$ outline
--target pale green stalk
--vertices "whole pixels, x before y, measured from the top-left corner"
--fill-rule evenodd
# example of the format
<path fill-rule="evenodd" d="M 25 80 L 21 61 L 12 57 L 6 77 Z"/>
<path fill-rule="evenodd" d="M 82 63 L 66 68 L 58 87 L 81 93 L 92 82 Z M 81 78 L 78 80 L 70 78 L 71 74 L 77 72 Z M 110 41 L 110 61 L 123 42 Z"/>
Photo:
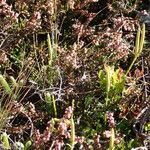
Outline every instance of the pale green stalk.
<path fill-rule="evenodd" d="M 52 97 L 53 106 L 54 112 L 55 117 L 57 117 L 57 112 L 55 99 L 54 98 L 54 94 Z"/>
<path fill-rule="evenodd" d="M 140 36 L 141 28 L 139 26 L 136 37 L 135 50 L 134 55 L 137 56 L 139 52 L 140 40 Z"/>
<path fill-rule="evenodd" d="M 53 55 L 54 51 L 52 46 L 50 37 L 49 33 L 47 33 L 47 37 L 48 49 L 49 56 L 48 61 L 48 63 L 51 67 L 53 59 Z"/>
<path fill-rule="evenodd" d="M 109 150 L 114 150 L 114 145 L 115 137 L 115 133 L 114 128 L 111 128 L 111 134 L 109 146 Z"/>
<path fill-rule="evenodd" d="M 106 82 L 107 80 L 106 89 L 106 107 L 108 105 L 109 97 L 109 93 L 111 86 L 111 78 L 114 70 L 115 69 L 110 67 L 110 66 L 105 66 L 106 76 Z"/>
<path fill-rule="evenodd" d="M 143 24 L 142 27 L 142 32 L 139 26 L 139 28 L 137 32 L 136 41 L 135 50 L 134 54 L 134 58 L 126 73 L 127 76 L 133 66 L 136 60 L 140 55 L 142 52 L 144 44 L 145 36 L 145 24 Z"/>
<path fill-rule="evenodd" d="M 75 125 L 73 117 L 73 113 L 72 112 L 71 121 L 71 150 L 75 149 L 74 148 L 75 142 Z M 72 102 L 72 109 L 74 109 L 74 99 Z"/>
<path fill-rule="evenodd" d="M 10 76 L 11 81 L 13 85 L 13 87 L 18 87 L 18 83 L 16 81 L 13 76 Z"/>
<path fill-rule="evenodd" d="M 139 54 L 141 54 L 143 49 L 145 37 L 145 30 L 146 32 L 145 28 L 145 24 L 143 24 L 142 27 L 141 37 L 140 42 L 139 50 Z"/>

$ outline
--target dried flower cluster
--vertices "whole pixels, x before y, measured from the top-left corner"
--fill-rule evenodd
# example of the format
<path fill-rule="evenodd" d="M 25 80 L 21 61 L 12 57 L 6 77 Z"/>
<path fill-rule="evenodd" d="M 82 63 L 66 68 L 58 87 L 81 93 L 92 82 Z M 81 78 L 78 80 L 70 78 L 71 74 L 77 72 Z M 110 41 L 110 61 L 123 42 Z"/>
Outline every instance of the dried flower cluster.
<path fill-rule="evenodd" d="M 14 26 L 17 22 L 18 24 L 18 18 L 19 14 L 15 12 L 12 8 L 12 6 L 8 5 L 6 2 L 6 0 L 1 0 L 0 5 L 0 14 L 1 18 L 0 16 L 1 21 L 0 24 L 1 22 L 0 26 L 4 28 L 1 29 L 2 32 L 4 32 L 11 28 L 14 28 Z"/>
<path fill-rule="evenodd" d="M 54 14 L 57 10 L 58 7 L 59 9 L 60 2 L 59 4 L 55 4 L 51 1 L 52 2 L 46 1 L 41 1 L 41 0 L 35 3 L 31 1 L 26 1 L 18 0 L 14 2 L 8 2 L 4 0 L 2 0 L 0 4 L 0 21 L 1 19 L 0 25 L 1 29 L 0 32 L 3 36 L 3 40 L 0 41 L 0 49 L 5 50 L 3 51 L 10 50 L 12 45 L 13 47 L 26 37 L 28 35 L 32 36 L 32 34 L 44 29 L 44 31 L 47 29 L 52 30 L 51 26 L 52 18 L 54 18 Z"/>
<path fill-rule="evenodd" d="M 114 128 L 115 126 L 115 119 L 114 121 L 113 113 L 109 112 L 106 113 L 106 114 L 109 126 L 109 127 Z"/>
<path fill-rule="evenodd" d="M 65 112 L 62 118 L 60 119 L 53 119 L 47 123 L 47 126 L 43 133 L 39 133 L 41 132 L 37 129 L 33 129 L 35 130 L 34 133 L 33 140 L 34 138 L 34 145 L 36 148 L 40 148 L 44 146 L 44 144 L 47 148 L 54 147 L 52 148 L 56 150 L 60 150 L 67 144 L 63 142 L 66 140 L 69 142 L 68 140 L 71 138 L 70 132 L 71 134 L 70 125 L 70 119 L 72 115 L 73 112 L 72 107 L 67 107 L 69 108 L 66 108 Z M 50 145 L 52 146 L 49 146 Z"/>

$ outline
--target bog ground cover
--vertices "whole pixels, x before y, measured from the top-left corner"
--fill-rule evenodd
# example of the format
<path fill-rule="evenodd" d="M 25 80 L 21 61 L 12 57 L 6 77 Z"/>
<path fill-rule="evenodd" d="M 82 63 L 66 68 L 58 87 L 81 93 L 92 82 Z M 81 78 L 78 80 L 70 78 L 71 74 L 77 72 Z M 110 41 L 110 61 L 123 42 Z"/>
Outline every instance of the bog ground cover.
<path fill-rule="evenodd" d="M 56 0 L 0 0 L 0 149 L 5 150 L 70 150 L 150 150 L 150 95 L 150 42 L 149 38 L 150 30 L 150 1 L 146 0 L 104 0 L 64 0 L 60 1 Z"/>

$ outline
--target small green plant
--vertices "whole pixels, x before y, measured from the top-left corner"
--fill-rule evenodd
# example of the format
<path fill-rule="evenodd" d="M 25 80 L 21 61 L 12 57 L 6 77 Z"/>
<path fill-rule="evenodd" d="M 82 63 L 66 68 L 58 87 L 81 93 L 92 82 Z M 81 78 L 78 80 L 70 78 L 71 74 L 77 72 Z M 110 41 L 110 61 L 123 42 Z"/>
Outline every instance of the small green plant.
<path fill-rule="evenodd" d="M 24 150 L 28 150 L 29 148 L 32 144 L 32 142 L 30 141 L 28 141 L 25 143 Z"/>
<path fill-rule="evenodd" d="M 124 88 L 125 79 L 123 74 L 121 73 L 120 69 L 114 70 L 114 66 L 110 66 L 106 65 L 104 66 L 104 70 L 100 70 L 98 75 L 99 77 L 99 81 L 103 91 L 105 98 L 105 102 L 106 106 L 107 106 L 113 102 L 114 102 L 120 99 L 121 94 Z"/>
<path fill-rule="evenodd" d="M 45 100 L 48 106 L 48 108 L 49 110 L 47 111 L 51 112 L 51 109 L 53 109 L 55 117 L 57 117 L 57 111 L 56 104 L 55 100 L 54 95 L 50 95 L 50 93 L 46 92 L 45 95 Z"/>
<path fill-rule="evenodd" d="M 18 81 L 12 76 L 9 76 L 10 82 L 7 82 L 7 81 L 4 76 L 0 74 L 0 83 L 2 90 L 3 88 L 3 93 L 1 98 L 0 99 L 1 100 L 0 105 L 0 131 L 3 128 L 6 122 L 7 118 L 11 112 L 12 104 L 12 102 L 17 102 L 19 99 L 21 90 L 24 84 L 22 80 Z"/>
<path fill-rule="evenodd" d="M 12 92 L 12 91 L 9 85 L 3 76 L 4 75 L 0 75 L 0 83 L 3 87 L 5 90 L 7 94 L 11 94 Z"/>
<path fill-rule="evenodd" d="M 0 140 L 2 144 L 2 147 L 0 147 L 6 150 L 11 148 L 9 140 L 9 135 L 5 132 L 0 135 Z M 32 144 L 32 142 L 31 141 L 27 141 L 25 144 L 25 146 L 23 143 L 19 142 L 14 143 L 15 149 L 16 150 L 28 150 L 28 149 Z"/>
<path fill-rule="evenodd" d="M 150 122 L 149 122 L 145 124 L 144 127 L 145 131 L 149 133 L 150 131 Z"/>
<path fill-rule="evenodd" d="M 129 142 L 124 142 L 126 141 L 122 139 L 122 141 L 118 144 L 116 145 L 115 150 L 130 150 L 134 147 L 136 147 L 140 146 L 139 143 L 139 141 L 134 139 L 129 140 Z"/>
<path fill-rule="evenodd" d="M 0 74 L 0 83 L 5 91 L 7 95 L 8 94 L 11 98 L 11 99 L 16 100 L 17 96 L 17 95 L 14 90 L 16 88 L 16 92 L 20 89 L 17 89 L 19 86 L 19 85 L 16 81 L 13 76 L 10 76 L 11 84 L 12 82 L 12 87 L 11 87 L 3 76 L 3 75 Z"/>
<path fill-rule="evenodd" d="M 21 142 L 15 142 L 14 145 L 14 150 L 27 150 L 31 147 L 32 143 L 30 140 L 28 141 L 24 144 Z"/>
<path fill-rule="evenodd" d="M 0 137 L 0 141 L 2 142 L 2 148 L 6 150 L 9 149 L 10 149 L 9 137 L 6 133 L 5 131 L 4 133 L 2 133 Z"/>
<path fill-rule="evenodd" d="M 100 84 L 103 90 L 105 97 L 105 102 L 106 106 L 110 104 L 112 101 L 117 100 L 120 98 L 120 95 L 123 91 L 126 78 L 126 77 L 130 71 L 135 62 L 142 52 L 144 43 L 145 35 L 145 24 L 142 25 L 142 31 L 139 26 L 136 38 L 136 43 L 135 47 L 134 58 L 131 64 L 125 74 L 126 75 L 121 74 L 119 70 L 120 69 L 114 70 L 114 66 L 110 66 L 106 65 L 104 67 L 104 71 L 102 70 L 100 70 L 98 75 L 99 77 Z"/>

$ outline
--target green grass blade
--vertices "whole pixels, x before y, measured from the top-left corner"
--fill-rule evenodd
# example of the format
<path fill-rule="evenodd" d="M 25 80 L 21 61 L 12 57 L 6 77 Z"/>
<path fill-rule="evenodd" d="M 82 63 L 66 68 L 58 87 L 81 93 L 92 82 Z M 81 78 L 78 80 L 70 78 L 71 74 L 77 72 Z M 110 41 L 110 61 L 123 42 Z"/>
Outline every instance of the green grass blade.
<path fill-rule="evenodd" d="M 48 60 L 48 64 L 51 65 L 52 65 L 53 57 L 53 50 L 51 42 L 51 39 L 49 33 L 47 33 L 47 37 L 48 49 L 49 56 Z"/>

